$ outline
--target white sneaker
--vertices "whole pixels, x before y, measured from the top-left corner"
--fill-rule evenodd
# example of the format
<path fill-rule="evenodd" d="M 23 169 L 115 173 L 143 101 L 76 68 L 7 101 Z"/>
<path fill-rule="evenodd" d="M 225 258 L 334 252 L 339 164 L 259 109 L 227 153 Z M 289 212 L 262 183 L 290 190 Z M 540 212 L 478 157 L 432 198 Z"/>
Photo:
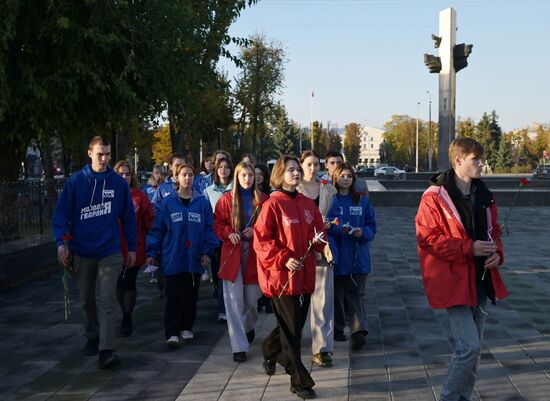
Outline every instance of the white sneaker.
<path fill-rule="evenodd" d="M 194 338 L 194 335 L 192 331 L 186 330 L 182 330 L 180 334 L 181 338 L 185 340 L 189 340 Z"/>
<path fill-rule="evenodd" d="M 168 338 L 166 343 L 167 343 L 168 346 L 172 348 L 178 347 L 180 343 L 179 338 L 176 336 L 172 336 Z"/>
<path fill-rule="evenodd" d="M 210 280 L 210 276 L 208 271 L 204 271 L 204 272 L 201 276 L 201 281 L 204 282 L 208 282 Z"/>

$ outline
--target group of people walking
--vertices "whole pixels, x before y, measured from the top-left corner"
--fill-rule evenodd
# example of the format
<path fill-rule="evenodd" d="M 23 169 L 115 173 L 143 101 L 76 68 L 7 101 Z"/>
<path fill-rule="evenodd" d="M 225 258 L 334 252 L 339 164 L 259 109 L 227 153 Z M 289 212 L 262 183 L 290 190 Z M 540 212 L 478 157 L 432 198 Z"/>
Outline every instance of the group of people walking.
<path fill-rule="evenodd" d="M 193 328 L 201 279 L 211 277 L 218 302 L 218 321 L 227 322 L 234 362 L 243 363 L 255 338 L 255 324 L 261 307 L 274 312 L 277 325 L 262 342 L 263 368 L 267 375 L 275 375 L 277 363 L 290 375 L 290 391 L 302 399 L 315 398 L 314 382 L 301 357 L 301 335 L 309 312 L 312 336 L 311 361 L 321 367 L 331 368 L 334 341 L 348 341 L 344 329 L 349 323 L 352 349 L 359 350 L 365 345 L 368 332 L 363 298 L 367 277 L 371 271 L 370 244 L 376 235 L 376 217 L 368 197 L 358 191 L 354 168 L 337 152 L 328 152 L 325 157 L 327 175 L 318 178 L 322 160 L 313 150 L 305 150 L 298 158 L 286 155 L 277 160 L 271 172 L 248 154 L 236 166 L 228 152 L 220 150 L 204 159 L 199 174 L 185 156 L 173 154 L 170 164 L 171 177 L 159 184 L 160 165 L 154 167 L 152 180 L 141 191 L 130 165 L 123 160 L 110 169 L 110 143 L 102 137 L 93 137 L 87 150 L 92 163 L 69 178 L 54 212 L 53 225 L 60 264 L 71 267 L 78 283 L 81 304 L 85 312 L 86 355 L 99 354 L 99 367 L 105 369 L 120 364 L 115 349 L 117 321 L 117 298 L 123 315 L 119 331 L 125 337 L 133 332 L 132 312 L 136 302 L 136 279 L 139 268 L 145 264 L 161 267 L 159 279 L 165 299 L 165 335 L 167 346 L 174 348 L 194 337 Z M 439 279 L 447 286 L 449 278 L 432 266 L 439 257 L 452 265 L 457 258 L 447 247 L 463 252 L 465 269 L 469 268 L 469 257 L 475 258 L 477 274 L 480 266 L 491 270 L 491 278 L 477 289 L 478 298 L 471 296 L 472 282 L 465 273 L 464 281 L 469 287 L 459 299 L 464 305 L 481 309 L 485 299 L 502 298 L 504 289 L 495 267 L 502 262 L 496 217 L 481 228 L 467 226 L 467 233 L 477 237 L 468 250 L 464 242 L 454 241 L 456 228 L 435 233 L 425 228 L 443 223 L 434 214 L 434 206 L 421 206 L 417 221 L 420 258 L 431 306 L 453 309 L 452 300 L 442 298 Z M 480 192 L 474 212 L 467 215 L 474 222 L 482 213 L 482 209 L 492 210 L 487 192 Z M 479 235 L 489 225 L 497 240 L 492 242 Z M 464 203 L 454 217 L 462 219 L 470 206 Z M 424 196 L 423 201 L 436 197 L 436 189 Z M 96 308 L 96 284 L 99 290 L 99 314 Z M 458 399 L 470 399 L 463 391 Z M 445 187 L 445 183 L 437 182 L 436 187 Z"/>

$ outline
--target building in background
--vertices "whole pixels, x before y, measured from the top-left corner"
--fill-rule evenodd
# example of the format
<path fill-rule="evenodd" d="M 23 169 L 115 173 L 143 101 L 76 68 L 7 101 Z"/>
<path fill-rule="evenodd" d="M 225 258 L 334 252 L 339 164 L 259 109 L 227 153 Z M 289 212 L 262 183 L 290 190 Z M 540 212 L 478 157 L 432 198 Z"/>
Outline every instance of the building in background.
<path fill-rule="evenodd" d="M 367 166 L 377 166 L 380 162 L 380 146 L 383 142 L 385 130 L 379 128 L 367 126 L 363 126 L 361 130 L 361 147 L 359 159 L 360 159 L 360 164 Z"/>

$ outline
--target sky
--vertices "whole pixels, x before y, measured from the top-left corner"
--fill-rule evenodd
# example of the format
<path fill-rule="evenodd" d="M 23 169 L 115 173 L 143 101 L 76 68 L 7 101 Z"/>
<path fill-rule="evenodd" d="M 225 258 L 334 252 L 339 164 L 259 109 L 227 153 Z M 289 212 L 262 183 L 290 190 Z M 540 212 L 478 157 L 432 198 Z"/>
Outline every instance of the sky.
<path fill-rule="evenodd" d="M 341 127 L 350 122 L 381 128 L 394 114 L 406 114 L 427 121 L 430 95 L 432 100 L 432 120 L 438 121 L 438 74 L 430 74 L 423 62 L 424 53 L 438 55 L 430 35 L 439 33 L 439 12 L 453 6 L 457 16 L 456 42 L 474 45 L 466 68 L 457 73 L 456 117 L 460 119 L 472 118 L 477 122 L 483 113 L 495 110 L 499 117 L 499 123 L 504 131 L 525 127 L 534 122 L 550 123 L 550 0 L 464 0 L 451 2 L 435 0 L 261 0 L 255 5 L 246 9 L 230 28 L 230 35 L 245 37 L 258 33 L 281 44 L 286 53 L 285 84 L 279 97 L 292 119 L 304 126 L 309 126 L 310 118 Z M 220 65 L 233 78 L 239 73 L 227 60 Z M 313 107 L 310 99 L 314 91 Z"/>

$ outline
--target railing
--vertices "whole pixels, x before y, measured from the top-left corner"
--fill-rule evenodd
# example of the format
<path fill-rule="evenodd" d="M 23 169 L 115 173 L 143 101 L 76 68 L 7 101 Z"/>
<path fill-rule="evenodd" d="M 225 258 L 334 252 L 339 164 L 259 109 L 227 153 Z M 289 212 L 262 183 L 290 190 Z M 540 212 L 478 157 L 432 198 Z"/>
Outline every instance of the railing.
<path fill-rule="evenodd" d="M 64 180 L 42 180 L 38 179 L 34 181 L 29 180 L 14 182 L 8 182 L 0 183 L 0 245 L 38 235 L 51 235 L 51 225 L 52 215 L 58 198 L 63 188 Z"/>

